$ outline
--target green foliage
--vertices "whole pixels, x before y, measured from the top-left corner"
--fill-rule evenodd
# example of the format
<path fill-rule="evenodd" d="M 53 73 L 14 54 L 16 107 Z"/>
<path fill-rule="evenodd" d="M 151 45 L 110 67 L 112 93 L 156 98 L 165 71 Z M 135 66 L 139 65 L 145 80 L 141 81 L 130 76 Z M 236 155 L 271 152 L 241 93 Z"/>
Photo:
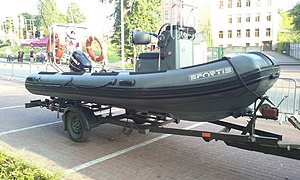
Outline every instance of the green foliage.
<path fill-rule="evenodd" d="M 131 63 L 125 63 L 124 68 L 130 70 L 134 69 L 133 68 L 133 64 Z M 120 65 L 113 67 L 117 69 L 122 69 L 122 66 Z"/>
<path fill-rule="evenodd" d="M 58 9 L 57 5 L 56 4 L 56 0 L 39 0 L 38 5 L 39 14 L 41 17 L 43 27 L 44 25 L 45 34 L 48 34 L 49 32 L 48 27 L 49 27 L 54 23 L 63 23 L 64 21 L 62 14 Z"/>
<path fill-rule="evenodd" d="M 290 42 L 279 42 L 281 43 L 277 43 L 277 49 L 276 50 L 281 53 L 284 54 L 290 55 L 288 54 L 289 52 L 289 47 L 290 49 L 289 45 L 290 47 Z"/>
<path fill-rule="evenodd" d="M 1 44 L 0 49 L 0 58 L 6 58 L 6 52 L 5 54 L 6 49 L 8 49 L 9 48 L 12 52 L 12 56 L 13 58 L 17 58 L 17 51 L 20 49 L 22 49 L 25 54 L 29 54 L 30 50 L 30 47 L 28 46 L 13 46 L 13 47 L 7 44 L 6 44 L 2 46 Z M 29 59 L 29 58 L 25 56 L 24 59 Z"/>
<path fill-rule="evenodd" d="M 297 43 L 299 43 L 300 41 L 300 34 L 298 32 L 290 31 L 288 32 L 282 32 L 278 33 L 278 38 L 277 38 L 279 43 L 282 42 Z"/>
<path fill-rule="evenodd" d="M 76 3 L 72 2 L 71 3 L 71 7 L 69 7 L 67 11 L 67 15 L 65 15 L 65 19 L 66 23 L 73 23 L 78 24 L 84 22 L 86 22 L 86 17 L 80 12 L 80 8 L 78 7 Z"/>
<path fill-rule="evenodd" d="M 280 23 L 280 28 L 284 29 L 289 30 L 293 29 L 293 16 L 292 18 L 289 14 L 289 12 L 280 12 L 280 15 L 282 19 Z"/>
<path fill-rule="evenodd" d="M 81 23 L 86 21 L 86 17 L 81 13 L 79 8 L 76 4 L 72 2 L 71 4 L 71 8 L 68 8 L 67 14 L 60 12 L 56 4 L 56 0 L 39 0 L 38 5 L 39 15 L 37 20 L 39 20 L 44 28 L 44 34 L 48 34 L 49 32 L 48 28 L 55 23 L 61 23 L 65 24 L 70 23 Z"/>
<path fill-rule="evenodd" d="M 280 12 L 280 15 L 282 19 L 280 23 L 280 27 L 282 30 L 282 32 L 279 32 L 278 35 L 278 44 L 279 42 L 278 48 L 276 48 L 280 51 L 285 51 L 286 47 L 286 43 L 296 43 L 300 42 L 300 30 L 297 30 L 297 28 L 295 28 L 294 20 L 295 16 L 291 14 L 291 11 L 287 12 Z M 294 8 L 293 13 L 295 13 L 295 9 Z M 282 49 L 283 50 L 280 50 L 278 49 Z M 294 7 L 295 8 L 297 5 Z"/>
<path fill-rule="evenodd" d="M 50 180 L 61 179 L 60 175 L 56 174 L 52 174 L 49 172 L 44 171 L 41 167 L 34 165 L 28 163 L 18 158 L 7 155 L 2 149 L 0 152 L 0 179 L 33 179 L 46 180 Z"/>
<path fill-rule="evenodd" d="M 111 44 L 108 46 L 108 50 L 107 54 L 109 63 L 115 63 L 120 61 L 121 59 L 119 51 L 116 47 Z"/>
<path fill-rule="evenodd" d="M 0 48 L 9 46 L 9 44 L 5 43 L 7 44 L 0 44 Z"/>
<path fill-rule="evenodd" d="M 137 28 L 143 31 L 148 32 L 157 32 L 159 27 L 161 24 L 160 20 L 161 14 L 161 0 L 154 0 L 150 1 L 146 0 L 134 0 L 132 6 L 131 11 L 129 11 L 130 7 L 129 1 L 124 1 L 124 33 L 125 49 L 125 53 L 126 59 L 130 58 L 131 60 L 133 57 L 133 50 L 131 46 L 131 34 L 133 30 Z M 121 19 L 120 0 L 115 0 L 115 10 L 114 15 L 115 19 L 114 30 L 114 34 L 112 38 L 112 42 L 115 46 L 117 48 L 121 50 Z"/>
<path fill-rule="evenodd" d="M 300 29 L 300 3 L 298 3 L 290 10 L 289 11 L 289 16 L 293 18 L 293 20 L 294 30 L 295 30 L 299 31 Z"/>

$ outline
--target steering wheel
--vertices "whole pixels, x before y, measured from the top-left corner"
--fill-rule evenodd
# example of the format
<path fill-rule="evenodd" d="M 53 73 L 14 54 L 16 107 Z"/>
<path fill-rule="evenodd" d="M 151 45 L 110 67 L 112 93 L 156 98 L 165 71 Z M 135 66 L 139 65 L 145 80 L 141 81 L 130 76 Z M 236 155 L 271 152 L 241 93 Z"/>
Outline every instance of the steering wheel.
<path fill-rule="evenodd" d="M 158 32 L 158 35 L 160 35 L 163 29 L 172 24 L 168 23 L 166 23 L 162 25 Z"/>

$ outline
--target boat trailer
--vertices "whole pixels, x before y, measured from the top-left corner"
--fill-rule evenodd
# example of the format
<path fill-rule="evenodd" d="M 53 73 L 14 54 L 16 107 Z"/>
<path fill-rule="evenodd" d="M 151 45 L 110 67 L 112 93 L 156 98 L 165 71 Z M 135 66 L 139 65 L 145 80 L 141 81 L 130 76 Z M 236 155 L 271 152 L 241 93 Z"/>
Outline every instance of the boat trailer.
<path fill-rule="evenodd" d="M 300 144 L 286 144 L 282 143 L 282 135 L 256 129 L 255 125 L 258 118 L 277 120 L 278 114 L 278 109 L 269 107 L 265 109 L 261 109 L 265 100 L 272 104 L 272 102 L 266 97 L 259 98 L 254 104 L 254 110 L 250 113 L 242 115 L 247 116 L 251 119 L 246 126 L 239 125 L 223 121 L 208 122 L 210 123 L 224 127 L 221 131 L 215 132 L 170 128 L 165 126 L 166 124 L 173 123 L 179 124 L 180 120 L 171 118 L 168 114 L 149 113 L 138 112 L 128 109 L 119 109 L 113 112 L 114 107 L 105 105 L 100 105 L 92 103 L 75 101 L 61 98 L 51 97 L 50 99 L 40 100 L 34 100 L 24 104 L 26 108 L 39 107 L 46 108 L 52 111 L 57 111 L 57 118 L 59 118 L 59 113 L 63 113 L 62 119 L 63 119 L 65 129 L 73 141 L 78 142 L 87 140 L 90 134 L 91 129 L 105 123 L 108 123 L 124 127 L 122 132 L 128 135 L 135 129 L 142 134 L 148 134 L 149 132 L 179 135 L 201 137 L 207 142 L 212 140 L 219 141 L 224 141 L 226 145 L 248 150 L 300 160 Z M 292 116 L 287 119 L 294 127 L 300 130 L 300 122 L 294 117 Z M 234 133 L 229 133 L 232 129 L 240 131 L 240 134 Z M 258 115 L 258 111 L 260 111 L 262 115 Z"/>

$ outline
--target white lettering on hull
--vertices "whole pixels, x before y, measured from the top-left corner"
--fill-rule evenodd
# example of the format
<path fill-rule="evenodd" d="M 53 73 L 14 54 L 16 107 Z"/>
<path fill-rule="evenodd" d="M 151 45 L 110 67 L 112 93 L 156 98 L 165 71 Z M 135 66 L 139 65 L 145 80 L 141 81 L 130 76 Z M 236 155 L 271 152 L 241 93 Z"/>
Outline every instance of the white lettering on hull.
<path fill-rule="evenodd" d="M 216 69 L 203 72 L 201 72 L 194 74 L 189 75 L 189 77 L 190 81 L 201 80 L 203 79 L 216 77 L 225 75 L 230 74 L 234 73 L 233 72 L 233 71 L 232 67 L 223 67 L 225 68 Z"/>

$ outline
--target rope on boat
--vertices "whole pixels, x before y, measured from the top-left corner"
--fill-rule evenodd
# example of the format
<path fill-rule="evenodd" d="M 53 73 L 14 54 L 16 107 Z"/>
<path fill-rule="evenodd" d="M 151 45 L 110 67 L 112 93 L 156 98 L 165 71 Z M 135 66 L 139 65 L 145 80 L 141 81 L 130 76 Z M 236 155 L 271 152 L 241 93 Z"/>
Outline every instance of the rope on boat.
<path fill-rule="evenodd" d="M 83 86 L 77 85 L 72 82 L 73 80 L 73 78 L 70 78 L 67 83 L 66 82 L 63 86 L 71 85 L 73 88 L 77 89 L 81 88 L 88 89 L 96 89 L 105 87 L 109 85 L 110 85 L 114 86 L 117 82 L 117 79 L 113 79 L 110 81 L 106 83 L 99 86 Z"/>
<path fill-rule="evenodd" d="M 240 75 L 240 73 L 239 75 L 236 69 L 230 60 L 230 58 L 228 57 L 224 57 L 221 59 L 227 60 L 232 67 L 235 73 L 241 82 L 243 86 L 247 89 L 253 94 L 256 96 L 258 97 L 256 98 L 261 98 L 261 97 L 248 87 Z"/>

